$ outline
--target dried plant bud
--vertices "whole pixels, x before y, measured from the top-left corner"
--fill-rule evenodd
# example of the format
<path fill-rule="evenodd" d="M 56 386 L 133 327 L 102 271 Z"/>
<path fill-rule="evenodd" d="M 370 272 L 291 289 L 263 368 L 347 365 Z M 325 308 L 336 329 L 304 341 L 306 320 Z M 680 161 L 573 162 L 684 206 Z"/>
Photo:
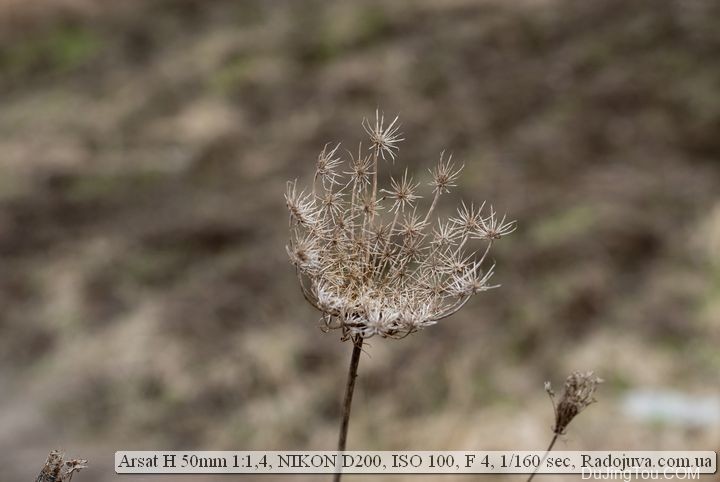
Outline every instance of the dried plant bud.
<path fill-rule="evenodd" d="M 331 186 L 336 183 L 336 179 L 338 175 L 336 169 L 342 162 L 340 158 L 335 156 L 341 144 L 339 143 L 333 148 L 329 150 L 329 143 L 323 147 L 323 149 L 317 158 L 315 179 L 320 178 L 325 187 Z"/>
<path fill-rule="evenodd" d="M 467 254 L 459 250 L 441 256 L 441 268 L 442 272 L 453 276 L 465 276 L 469 268 L 474 268 L 473 260 L 475 253 Z"/>
<path fill-rule="evenodd" d="M 419 188 L 419 183 L 414 183 L 412 177 L 408 177 L 408 172 L 406 168 L 402 178 L 399 181 L 391 177 L 391 189 L 387 190 L 382 190 L 382 192 L 386 193 L 388 198 L 394 201 L 391 211 L 393 212 L 404 211 L 405 207 L 412 207 L 416 200 L 422 198 L 414 193 Z"/>
<path fill-rule="evenodd" d="M 546 381 L 544 386 L 545 390 L 551 398 L 552 400 L 555 396 L 555 393 L 551 386 L 551 382 L 550 381 Z"/>
<path fill-rule="evenodd" d="M 401 248 L 401 252 L 404 257 L 406 257 L 408 262 L 415 262 L 421 260 L 426 248 L 424 244 L 420 238 L 416 237 L 409 236 L 405 238 L 405 239 Z"/>
<path fill-rule="evenodd" d="M 378 200 L 369 195 L 363 195 L 360 203 L 363 214 L 368 217 L 373 218 L 378 214 L 379 210 L 383 209 Z"/>
<path fill-rule="evenodd" d="M 338 164 L 338 146 L 326 145 L 318 159 L 314 180 L 321 178 L 324 182 L 314 183 L 310 194 L 298 189 L 296 181 L 288 183 L 285 199 L 290 215 L 290 239 L 287 250 L 306 300 L 322 313 L 324 329 L 341 329 L 343 340 L 376 336 L 401 338 L 420 329 L 430 326 L 460 310 L 473 295 L 494 287 L 488 284 L 494 270 L 483 267 L 485 259 L 493 242 L 514 229 L 514 224 L 497 218 L 494 209 L 483 213 L 484 203 L 478 208 L 462 203 L 455 218 L 441 218 L 435 211 L 438 197 L 456 184 L 460 170 L 455 168 L 450 157 L 441 156 L 440 162 L 432 173 L 435 194 L 428 207 L 423 207 L 418 184 L 406 169 L 399 179 L 390 179 L 384 190 L 378 175 L 378 161 L 387 155 L 394 160 L 400 139 L 397 117 L 385 127 L 383 116 L 377 111 L 375 126 L 364 120 L 363 125 L 370 137 L 371 152 L 366 156 L 360 143 L 356 157 L 350 153 L 343 170 Z"/>
<path fill-rule="evenodd" d="M 398 148 L 397 144 L 405 139 L 401 137 L 399 130 L 398 116 L 397 115 L 388 126 L 384 128 L 384 115 L 376 109 L 376 118 L 374 127 L 366 118 L 363 122 L 363 126 L 370 138 L 371 142 L 371 149 L 373 149 L 385 160 L 386 153 L 394 162 Z"/>
<path fill-rule="evenodd" d="M 490 208 L 490 215 L 486 218 L 479 217 L 479 226 L 477 226 L 474 236 L 479 239 L 494 240 L 499 239 L 504 236 L 511 233 L 516 229 L 516 225 L 515 221 L 506 222 L 506 218 L 504 215 L 500 220 L 498 217 L 492 205 Z"/>
<path fill-rule="evenodd" d="M 555 423 L 553 428 L 553 432 L 558 435 L 564 434 L 571 421 L 588 406 L 596 402 L 594 395 L 598 385 L 604 381 L 593 374 L 592 370 L 584 373 L 580 372 L 573 372 L 566 380 L 564 387 L 564 392 L 556 404 L 555 394 L 551 387 L 550 382 L 545 382 L 545 389 L 552 401 L 555 414 Z"/>
<path fill-rule="evenodd" d="M 440 193 L 449 193 L 449 188 L 456 187 L 455 183 L 460 173 L 464 167 L 463 165 L 456 169 L 452 160 L 452 153 L 447 160 L 444 160 L 444 151 L 440 154 L 440 159 L 437 166 L 433 170 L 429 170 L 434 180 L 429 184 L 434 187 L 433 192 Z"/>
<path fill-rule="evenodd" d="M 450 218 L 451 223 L 452 222 L 465 233 L 470 234 L 477 231 L 481 228 L 482 218 L 481 213 L 485 203 L 482 204 L 479 209 L 476 210 L 474 204 L 471 203 L 468 207 L 463 200 L 457 210 L 458 216 L 454 218 Z"/>
<path fill-rule="evenodd" d="M 359 155 L 351 159 L 351 171 L 344 173 L 350 175 L 350 181 L 345 185 L 348 186 L 351 184 L 362 187 L 370 184 L 371 177 L 374 173 L 373 168 L 373 162 L 370 156 L 363 156 Z"/>
<path fill-rule="evenodd" d="M 316 197 L 320 205 L 323 214 L 329 214 L 334 217 L 340 216 L 344 208 L 343 199 L 343 195 L 341 191 L 334 192 L 331 190 L 327 190 Z"/>
<path fill-rule="evenodd" d="M 36 479 L 36 482 L 70 482 L 74 474 L 84 468 L 87 468 L 87 460 L 79 459 L 64 460 L 64 453 L 58 449 L 51 451 L 43 468 Z"/>
<path fill-rule="evenodd" d="M 390 239 L 391 233 L 391 226 L 388 224 L 384 224 L 380 222 L 368 228 L 367 233 L 366 233 L 372 243 L 377 247 L 384 246 L 388 244 Z"/>
<path fill-rule="evenodd" d="M 449 221 L 444 223 L 440 220 L 438 220 L 438 225 L 433 231 L 433 235 L 432 244 L 441 247 L 446 247 L 452 245 L 457 240 L 460 233 L 452 222 Z"/>
<path fill-rule="evenodd" d="M 489 285 L 489 281 L 494 273 L 494 264 L 484 274 L 474 263 L 473 266 L 461 273 L 456 273 L 453 279 L 453 283 L 451 289 L 457 296 L 470 296 L 491 289 L 499 287 L 499 285 Z"/>
<path fill-rule="evenodd" d="M 315 237 L 310 236 L 298 240 L 291 245 L 287 247 L 288 254 L 292 263 L 298 267 L 298 268 L 308 272 L 316 272 L 321 268 L 320 257 L 320 253 L 316 246 Z"/>
<path fill-rule="evenodd" d="M 311 194 L 307 194 L 303 191 L 297 193 L 297 181 L 287 182 L 287 187 L 285 196 L 286 204 L 291 215 L 291 219 L 304 226 L 309 226 L 315 224 L 316 218 L 315 201 Z"/>
<path fill-rule="evenodd" d="M 424 231 L 427 226 L 427 224 L 415 210 L 413 213 L 404 217 L 402 224 L 400 225 L 399 232 L 401 234 L 406 238 L 417 238 L 424 237 Z"/>

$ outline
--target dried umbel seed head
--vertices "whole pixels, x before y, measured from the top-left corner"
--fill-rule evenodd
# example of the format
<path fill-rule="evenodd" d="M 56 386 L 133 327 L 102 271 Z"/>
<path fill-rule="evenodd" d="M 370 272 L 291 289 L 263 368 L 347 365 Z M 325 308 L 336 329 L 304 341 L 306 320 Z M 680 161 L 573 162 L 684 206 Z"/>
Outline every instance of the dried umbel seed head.
<path fill-rule="evenodd" d="M 568 426 L 573 419 L 589 405 L 596 402 L 594 394 L 599 384 L 603 383 L 603 380 L 594 375 L 592 371 L 583 373 L 581 372 L 574 372 L 565 380 L 564 391 L 560 399 L 556 403 L 555 394 L 551 387 L 550 382 L 545 382 L 545 389 L 551 399 L 555 414 L 555 423 L 553 429 L 554 433 L 560 435 L 564 434 Z"/>
<path fill-rule="evenodd" d="M 490 283 L 493 267 L 484 267 L 491 245 L 515 229 L 515 224 L 498 215 L 491 206 L 462 203 L 453 218 L 441 219 L 436 215 L 438 199 L 456 186 L 462 166 L 457 167 L 450 156 L 441 155 L 437 166 L 431 171 L 432 200 L 423 207 L 420 185 L 406 168 L 401 176 L 379 185 L 379 164 L 385 159 L 395 161 L 401 137 L 397 116 L 387 126 L 382 115 L 377 111 L 375 122 L 364 121 L 363 126 L 370 139 L 369 150 L 360 145 L 355 155 L 348 153 L 345 160 L 339 154 L 338 145 L 326 145 L 318 157 L 312 188 L 298 189 L 296 180 L 288 183 L 285 199 L 290 215 L 290 240 L 287 250 L 298 276 L 303 293 L 308 302 L 322 313 L 322 319 L 327 329 L 341 329 L 344 339 L 375 336 L 401 338 L 451 315 L 463 307 L 471 296 L 494 287 Z"/>
<path fill-rule="evenodd" d="M 45 464 L 40 473 L 36 478 L 36 482 L 71 482 L 74 474 L 87 467 L 87 460 L 77 459 L 65 460 L 63 451 L 53 450 L 50 453 Z"/>

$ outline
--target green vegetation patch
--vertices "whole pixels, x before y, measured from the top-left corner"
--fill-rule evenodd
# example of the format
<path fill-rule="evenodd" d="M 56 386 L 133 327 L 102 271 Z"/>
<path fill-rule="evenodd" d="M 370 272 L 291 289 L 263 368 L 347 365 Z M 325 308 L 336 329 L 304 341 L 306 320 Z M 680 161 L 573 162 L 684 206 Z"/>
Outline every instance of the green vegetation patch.
<path fill-rule="evenodd" d="M 85 64 L 97 56 L 103 46 L 103 41 L 96 33 L 89 29 L 77 26 L 60 26 L 15 42 L 11 44 L 0 47 L 0 78 L 17 80 L 29 75 L 40 73 L 52 74 L 69 72 Z"/>

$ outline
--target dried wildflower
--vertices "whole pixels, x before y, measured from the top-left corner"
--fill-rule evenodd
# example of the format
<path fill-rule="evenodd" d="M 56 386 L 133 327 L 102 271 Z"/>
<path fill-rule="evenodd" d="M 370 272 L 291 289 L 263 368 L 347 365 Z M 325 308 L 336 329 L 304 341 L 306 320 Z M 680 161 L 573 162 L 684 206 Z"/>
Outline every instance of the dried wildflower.
<path fill-rule="evenodd" d="M 291 224 L 293 220 L 300 225 L 308 227 L 315 224 L 317 215 L 315 200 L 311 194 L 307 194 L 303 191 L 297 193 L 297 182 L 288 182 L 285 196 L 286 204 L 291 216 Z"/>
<path fill-rule="evenodd" d="M 594 395 L 598 385 L 604 381 L 593 374 L 592 370 L 584 373 L 580 372 L 574 372 L 565 380 L 564 391 L 557 404 L 555 399 L 556 395 L 549 381 L 546 381 L 544 387 L 550 398 L 553 405 L 555 419 L 553 429 L 553 436 L 540 463 L 532 474 L 528 477 L 527 482 L 531 482 L 551 452 L 559 436 L 564 435 L 568 426 L 573 419 L 589 405 L 596 402 Z"/>
<path fill-rule="evenodd" d="M 454 218 L 450 218 L 451 222 L 455 223 L 457 227 L 467 234 L 471 234 L 476 232 L 480 229 L 482 221 L 482 217 L 481 213 L 485 203 L 482 204 L 479 209 L 476 210 L 474 204 L 471 203 L 469 207 L 463 201 L 457 210 L 458 216 Z"/>
<path fill-rule="evenodd" d="M 387 127 L 384 126 L 384 115 L 376 109 L 376 118 L 374 127 L 366 118 L 363 122 L 363 126 L 366 132 L 369 136 L 372 144 L 371 148 L 385 160 L 386 153 L 394 162 L 398 148 L 397 144 L 405 139 L 401 137 L 399 130 L 398 116 L 397 115 Z"/>
<path fill-rule="evenodd" d="M 449 193 L 449 187 L 456 187 L 455 183 L 460 173 L 464 167 L 463 165 L 456 169 L 452 161 L 452 153 L 445 162 L 444 160 L 444 150 L 440 156 L 439 164 L 434 169 L 429 170 L 434 180 L 430 183 L 434 188 L 434 192 Z"/>
<path fill-rule="evenodd" d="M 455 227 L 453 223 L 449 221 L 444 223 L 440 220 L 437 221 L 438 226 L 433 231 L 433 237 L 432 244 L 442 247 L 451 245 L 457 238 L 460 233 Z"/>
<path fill-rule="evenodd" d="M 344 172 L 344 174 L 351 176 L 346 185 L 346 187 L 352 184 L 354 186 L 361 185 L 369 185 L 371 176 L 375 174 L 373 170 L 373 161 L 370 156 L 363 156 L 359 154 L 357 157 L 352 157 L 350 163 L 351 171 Z"/>
<path fill-rule="evenodd" d="M 418 238 L 424 237 L 427 223 L 424 219 L 420 219 L 420 215 L 414 210 L 412 213 L 405 216 L 397 232 L 401 234 L 404 238 L 403 242 L 407 242 L 409 238 L 414 240 Z"/>
<path fill-rule="evenodd" d="M 416 200 L 421 198 L 414 193 L 419 188 L 419 183 L 414 183 L 412 177 L 408 178 L 408 172 L 406 168 L 402 178 L 399 181 L 391 177 L 391 189 L 387 190 L 383 189 L 382 192 L 386 193 L 388 198 L 394 201 L 391 211 L 393 212 L 404 211 L 405 207 L 412 207 Z"/>
<path fill-rule="evenodd" d="M 291 261 L 295 265 L 304 297 L 319 311 L 326 329 L 341 329 L 344 339 L 356 340 L 376 336 L 399 338 L 431 325 L 461 309 L 473 295 L 494 287 L 488 283 L 494 269 L 482 266 L 492 244 L 514 229 L 514 224 L 498 218 L 492 207 L 487 213 L 473 204 L 461 204 L 457 216 L 449 220 L 437 217 L 435 211 L 439 197 L 456 185 L 462 167 L 456 168 L 451 157 L 441 155 L 437 166 L 431 171 L 434 196 L 428 208 L 421 208 L 420 184 L 414 181 L 407 169 L 399 179 L 390 179 L 389 186 L 382 190 L 378 184 L 378 164 L 386 155 L 394 161 L 400 140 L 397 116 L 385 127 L 383 114 L 377 112 L 374 125 L 365 120 L 363 125 L 370 138 L 370 154 L 364 155 L 361 144 L 356 155 L 349 155 L 344 168 L 340 164 L 337 145 L 331 149 L 326 145 L 317 160 L 314 179 L 322 179 L 309 194 L 297 188 L 296 182 L 289 183 L 285 197 L 290 216 L 291 234 L 287 250 Z"/>
<path fill-rule="evenodd" d="M 584 373 L 578 372 L 574 372 L 565 380 L 564 391 L 558 403 L 555 400 L 555 394 L 552 389 L 549 382 L 546 382 L 545 389 L 552 401 L 555 414 L 555 423 L 553 428 L 553 432 L 558 435 L 564 434 L 570 422 L 589 405 L 596 402 L 594 395 L 598 385 L 604 381 L 593 374 L 592 370 Z"/>
<path fill-rule="evenodd" d="M 340 146 L 340 142 L 333 148 L 329 150 L 329 144 L 326 144 L 318 157 L 316 164 L 316 169 L 315 180 L 320 179 L 324 187 L 331 186 L 336 183 L 337 174 L 336 170 L 342 161 L 336 154 Z"/>
<path fill-rule="evenodd" d="M 40 473 L 36 478 L 36 482 L 70 482 L 74 474 L 82 469 L 87 468 L 87 460 L 77 459 L 65 460 L 63 451 L 53 450 L 49 454 L 46 462 Z"/>
<path fill-rule="evenodd" d="M 378 200 L 373 197 L 369 195 L 363 195 L 360 203 L 361 209 L 363 214 L 371 218 L 375 217 L 382 208 Z"/>
<path fill-rule="evenodd" d="M 485 272 L 478 270 L 469 270 L 465 273 L 458 274 L 454 277 L 451 291 L 457 296 L 469 296 L 498 287 L 497 285 L 489 285 L 489 281 L 493 274 L 494 270 L 494 264 Z"/>
<path fill-rule="evenodd" d="M 344 206 L 343 203 L 343 195 L 341 191 L 334 192 L 330 189 L 323 192 L 322 195 L 317 195 L 316 197 L 324 214 L 329 214 L 334 217 L 339 216 L 342 212 Z"/>
<path fill-rule="evenodd" d="M 506 222 L 506 218 L 504 215 L 500 220 L 498 217 L 493 207 L 491 205 L 489 217 L 485 218 L 480 217 L 480 224 L 477 228 L 474 236 L 480 239 L 499 239 L 504 236 L 511 233 L 516 229 L 516 225 L 515 221 Z"/>

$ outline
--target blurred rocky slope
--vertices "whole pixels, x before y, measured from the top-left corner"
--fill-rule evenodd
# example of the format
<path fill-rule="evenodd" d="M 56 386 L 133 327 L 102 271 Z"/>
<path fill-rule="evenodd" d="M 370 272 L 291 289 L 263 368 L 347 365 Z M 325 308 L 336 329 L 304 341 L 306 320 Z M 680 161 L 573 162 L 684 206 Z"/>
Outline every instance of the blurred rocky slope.
<path fill-rule="evenodd" d="M 349 446 L 366 449 L 531 449 L 545 445 L 552 416 L 541 385 L 548 378 L 558 385 L 570 370 L 594 368 L 607 380 L 595 405 L 576 422 L 563 447 L 570 449 L 718 449 L 719 425 L 633 419 L 618 400 L 636 388 L 672 389 L 694 397 L 717 396 L 720 365 L 720 123 L 720 3 L 709 1 L 656 0 L 472 2 L 249 2 L 178 0 L 111 2 L 66 0 L 0 3 L 0 466 L 9 480 L 27 479 L 50 448 L 58 446 L 91 460 L 81 479 L 111 480 L 111 454 L 118 449 L 326 449 L 334 446 L 340 392 L 350 347 L 317 330 L 316 314 L 304 303 L 284 254 L 287 223 L 282 194 L 287 178 L 308 179 L 315 156 L 325 142 L 342 139 L 349 148 L 361 139 L 360 121 L 377 107 L 401 114 L 405 136 L 396 170 L 407 163 L 421 180 L 444 147 L 467 165 L 458 196 L 486 200 L 518 220 L 519 229 L 494 252 L 500 289 L 480 295 L 459 315 L 402 342 L 372 340 L 362 367 Z"/>

